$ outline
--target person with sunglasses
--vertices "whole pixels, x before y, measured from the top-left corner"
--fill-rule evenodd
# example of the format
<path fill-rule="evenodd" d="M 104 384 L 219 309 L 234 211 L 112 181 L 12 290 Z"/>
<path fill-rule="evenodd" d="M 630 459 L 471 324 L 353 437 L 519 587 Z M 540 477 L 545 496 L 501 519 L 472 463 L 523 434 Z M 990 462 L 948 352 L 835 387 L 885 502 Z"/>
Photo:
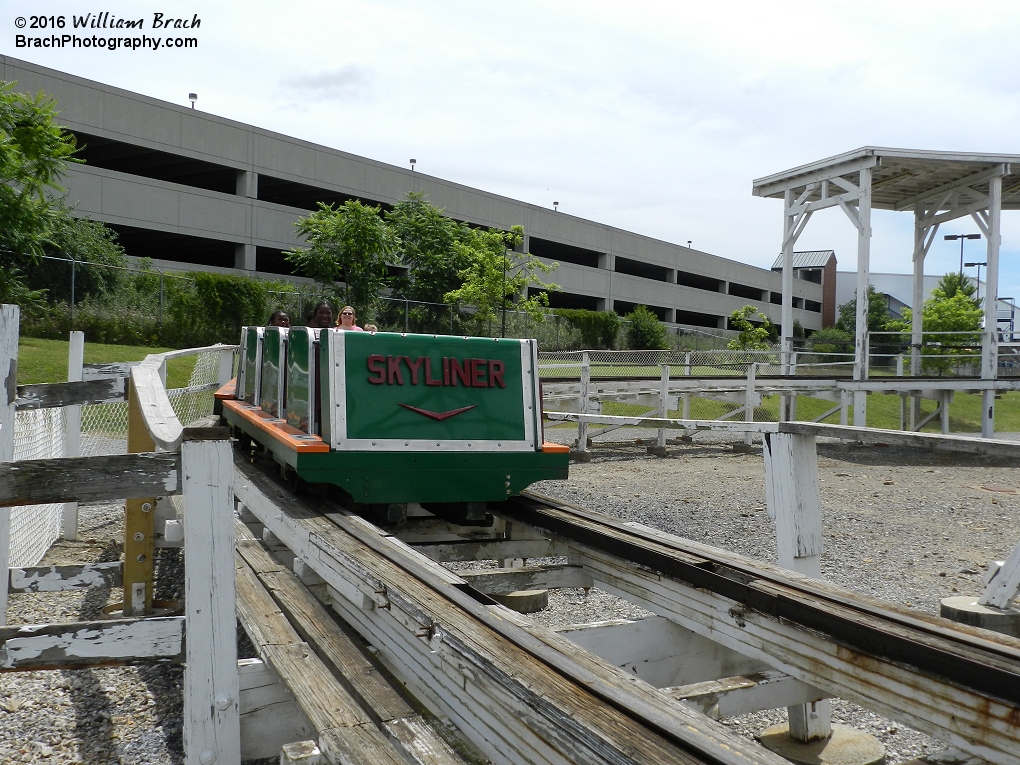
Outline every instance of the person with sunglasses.
<path fill-rule="evenodd" d="M 336 329 L 347 331 L 356 331 L 361 332 L 365 330 L 355 324 L 355 312 L 353 306 L 344 306 L 341 310 L 336 325 Z"/>

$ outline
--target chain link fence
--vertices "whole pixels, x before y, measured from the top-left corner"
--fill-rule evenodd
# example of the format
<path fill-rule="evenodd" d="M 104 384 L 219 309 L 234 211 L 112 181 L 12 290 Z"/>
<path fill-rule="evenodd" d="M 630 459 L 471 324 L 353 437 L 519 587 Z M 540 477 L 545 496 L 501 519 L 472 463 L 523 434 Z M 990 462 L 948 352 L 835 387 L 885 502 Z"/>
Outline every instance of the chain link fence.
<path fill-rule="evenodd" d="M 63 504 L 49 504 L 11 508 L 10 566 L 17 567 L 36 565 L 60 534 Z M 67 456 L 65 441 L 65 413 L 62 408 L 20 411 L 16 413 L 14 439 L 14 460 L 45 459 Z M 128 402 L 114 402 L 105 404 L 82 406 L 80 454 L 86 456 L 125 454 L 127 450 Z M 213 413 L 213 393 L 217 386 L 219 351 L 198 354 L 187 387 L 167 391 L 171 405 L 180 422 L 186 426 Z"/>

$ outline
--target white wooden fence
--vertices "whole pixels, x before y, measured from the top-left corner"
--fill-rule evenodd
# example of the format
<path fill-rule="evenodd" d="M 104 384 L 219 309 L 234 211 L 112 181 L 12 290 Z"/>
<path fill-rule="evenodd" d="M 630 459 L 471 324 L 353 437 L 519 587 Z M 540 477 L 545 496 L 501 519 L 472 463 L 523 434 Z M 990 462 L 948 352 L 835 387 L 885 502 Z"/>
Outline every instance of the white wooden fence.
<path fill-rule="evenodd" d="M 240 761 L 239 686 L 235 628 L 233 467 L 227 428 L 183 428 L 170 405 L 161 375 L 168 356 L 209 351 L 201 349 L 149 356 L 130 371 L 131 404 L 141 415 L 136 424 L 152 448 L 127 455 L 13 461 L 13 423 L 19 404 L 37 407 L 71 407 L 123 398 L 123 383 L 115 380 L 17 387 L 19 307 L 4 304 L 0 309 L 0 379 L 4 383 L 0 397 L 0 508 L 53 502 L 68 503 L 177 495 L 184 496 L 185 596 L 184 616 L 151 618 L 151 578 L 141 601 L 134 599 L 127 568 L 134 563 L 151 565 L 152 532 L 133 531 L 131 540 L 146 549 L 124 565 L 125 594 L 124 613 L 141 610 L 141 616 L 91 623 L 37 625 L 31 629 L 4 630 L 0 664 L 9 669 L 73 668 L 96 663 L 134 662 L 157 659 L 184 659 L 184 725 L 185 757 L 188 765 L 237 765 Z M 0 512 L 0 620 L 6 622 L 10 512 Z M 220 378 L 230 379 L 232 347 L 217 347 L 225 353 Z M 78 577 L 102 579 L 101 565 L 79 567 Z M 140 507 L 151 529 L 153 501 L 146 501 Z M 134 554 L 126 539 L 126 554 Z M 38 658 L 45 651 L 45 663 Z"/>

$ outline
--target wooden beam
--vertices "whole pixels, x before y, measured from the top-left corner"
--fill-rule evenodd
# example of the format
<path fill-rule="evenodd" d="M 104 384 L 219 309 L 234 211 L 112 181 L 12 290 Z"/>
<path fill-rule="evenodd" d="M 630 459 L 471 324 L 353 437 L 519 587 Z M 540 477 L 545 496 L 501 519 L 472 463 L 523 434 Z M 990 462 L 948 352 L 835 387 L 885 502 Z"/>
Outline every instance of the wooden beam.
<path fill-rule="evenodd" d="M 118 587 L 122 585 L 122 563 L 118 561 L 75 565 L 14 568 L 10 569 L 10 590 L 16 592 L 55 592 L 85 589 L 98 586 Z"/>
<path fill-rule="evenodd" d="M 17 397 L 15 404 L 18 410 L 26 410 L 121 402 L 125 400 L 125 383 L 124 378 L 58 383 L 21 385 L 17 387 Z"/>
<path fill-rule="evenodd" d="M 1020 457 L 1020 442 L 965 436 L 944 435 L 937 433 L 916 433 L 910 432 L 804 422 L 788 422 L 779 424 L 779 432 L 794 434 L 812 434 L 818 436 L 842 439 L 867 443 L 880 443 L 910 446 L 955 452 Z"/>
<path fill-rule="evenodd" d="M 233 553 L 234 549 L 233 522 L 234 500 L 232 484 L 232 449 L 229 441 L 185 441 L 181 446 L 184 503 L 185 561 L 185 603 L 189 637 L 187 651 L 184 690 L 184 750 L 188 762 L 207 762 L 236 763 L 240 761 L 239 702 Z"/>
<path fill-rule="evenodd" d="M 573 565 L 550 565 L 523 568 L 505 569 L 460 570 L 456 573 L 475 589 L 485 593 L 501 593 L 519 590 L 575 588 L 589 588 L 593 586 L 591 578 L 584 572 L 582 567 Z"/>
<path fill-rule="evenodd" d="M 509 558 L 543 558 L 567 554 L 567 547 L 556 541 L 546 540 L 512 540 L 469 542 L 458 542 L 423 544 L 413 544 L 413 548 L 432 560 L 440 562 L 450 562 L 488 560 L 503 560 Z"/>
<path fill-rule="evenodd" d="M 162 363 L 163 355 L 153 355 L 146 358 L 145 362 L 131 369 L 131 401 L 138 407 L 149 437 L 161 450 L 174 451 L 179 447 L 183 437 L 183 429 L 171 406 L 159 373 L 159 368 Z"/>
<path fill-rule="evenodd" d="M 304 740 L 314 736 L 314 729 L 295 703 L 292 695 L 273 670 L 259 659 L 238 659 L 238 666 L 240 706 L 241 754 L 242 761 L 278 757 L 282 746 L 291 742 Z"/>
<path fill-rule="evenodd" d="M 781 759 L 674 704 L 646 684 L 577 647 L 569 641 L 497 605 L 480 601 L 464 589 L 462 581 L 437 563 L 411 555 L 369 523 L 345 514 L 339 527 L 321 515 L 323 504 L 312 498 L 296 498 L 238 460 L 234 487 L 239 499 L 332 586 L 366 594 L 377 606 L 363 611 L 360 600 L 339 599 L 334 606 L 349 623 L 377 648 L 417 697 L 453 719 L 458 728 L 496 764 L 582 762 L 659 762 L 694 763 L 708 757 L 719 763 L 783 763 Z"/>
<path fill-rule="evenodd" d="M 811 703 L 824 699 L 826 695 L 821 691 L 778 671 L 765 671 L 758 673 L 736 676 L 683 686 L 665 688 L 661 690 L 674 699 L 687 703 L 713 719 L 723 719 L 758 711 Z"/>
<path fill-rule="evenodd" d="M 359 702 L 407 752 L 422 765 L 452 765 L 463 762 L 436 731 L 413 707 L 404 694 L 366 654 L 346 632 L 337 628 L 336 619 L 289 571 L 275 563 L 264 548 L 256 541 L 242 524 L 235 523 L 239 554 L 290 622 L 294 632 L 293 639 L 304 639 L 315 653 L 344 683 Z"/>
<path fill-rule="evenodd" d="M 164 453 L 135 454 L 19 461 L 0 465 L 0 507 L 77 501 L 82 502 L 114 500 L 143 491 L 161 495 L 181 493 L 181 460 L 179 454 Z"/>
<path fill-rule="evenodd" d="M 18 626 L 0 628 L 0 672 L 79 668 L 92 666 L 135 664 L 169 660 L 179 662 L 183 660 L 184 617 L 161 617 L 145 619 L 128 619 Z"/>

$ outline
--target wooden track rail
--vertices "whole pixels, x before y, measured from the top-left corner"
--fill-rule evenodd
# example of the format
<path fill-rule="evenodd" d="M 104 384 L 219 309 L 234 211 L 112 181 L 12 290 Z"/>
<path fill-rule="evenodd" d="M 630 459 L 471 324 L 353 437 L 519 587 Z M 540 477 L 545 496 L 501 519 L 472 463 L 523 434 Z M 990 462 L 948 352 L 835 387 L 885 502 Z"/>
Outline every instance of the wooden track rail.
<path fill-rule="evenodd" d="M 848 699 L 928 733 L 972 757 L 1010 765 L 1020 764 L 1020 641 L 870 599 L 787 570 L 529 494 L 508 502 L 501 513 L 524 537 L 546 536 L 571 562 L 534 572 L 506 571 L 458 576 L 421 554 L 420 549 L 462 559 L 453 549 L 459 545 L 428 543 L 422 534 L 412 546 L 320 497 L 296 497 L 246 461 L 235 461 L 235 490 L 240 501 L 265 525 L 266 531 L 323 580 L 332 609 L 379 651 L 379 656 L 433 712 L 450 717 L 476 748 L 495 762 L 675 761 L 680 762 L 775 762 L 774 756 L 676 704 L 670 693 L 704 707 L 702 686 L 660 691 L 570 641 L 494 603 L 481 589 L 500 590 L 519 583 L 599 587 L 665 616 L 667 621 L 772 668 L 751 681 L 716 683 L 732 694 L 760 681 L 803 701 L 825 694 Z M 459 543 L 499 555 L 497 539 Z"/>

